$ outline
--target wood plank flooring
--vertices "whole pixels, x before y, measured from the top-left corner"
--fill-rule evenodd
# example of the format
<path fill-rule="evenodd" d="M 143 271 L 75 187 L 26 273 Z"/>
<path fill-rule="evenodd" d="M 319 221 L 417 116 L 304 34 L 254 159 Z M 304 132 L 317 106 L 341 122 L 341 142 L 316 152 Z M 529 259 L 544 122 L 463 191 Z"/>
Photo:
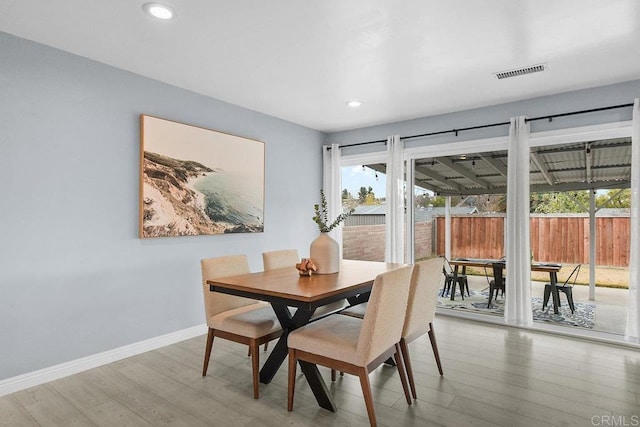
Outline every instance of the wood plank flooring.
<path fill-rule="evenodd" d="M 412 407 L 407 406 L 395 368 L 383 366 L 370 375 L 379 424 L 386 426 L 579 426 L 640 425 L 640 355 L 638 350 L 441 316 L 434 323 L 444 369 L 444 377 L 438 375 L 428 338 L 424 336 L 410 345 L 418 396 Z M 250 361 L 245 346 L 216 339 L 207 378 L 200 377 L 206 336 L 202 336 L 9 395 L 0 398 L 0 426 L 284 426 L 369 426 L 358 378 L 347 375 L 330 384 L 328 369 L 321 369 L 339 408 L 338 412 L 332 413 L 318 407 L 302 375 L 298 375 L 293 413 L 286 410 L 287 390 L 286 361 L 270 385 L 261 385 L 259 400 L 253 400 Z"/>

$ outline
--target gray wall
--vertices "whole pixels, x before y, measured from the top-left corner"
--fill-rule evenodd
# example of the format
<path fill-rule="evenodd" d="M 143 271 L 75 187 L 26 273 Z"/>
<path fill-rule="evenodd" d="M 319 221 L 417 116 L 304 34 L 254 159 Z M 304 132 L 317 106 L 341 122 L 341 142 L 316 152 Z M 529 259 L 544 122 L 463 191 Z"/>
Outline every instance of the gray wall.
<path fill-rule="evenodd" d="M 324 134 L 12 36 L 0 32 L 0 302 L 0 380 L 204 323 L 199 263 L 200 258 L 246 252 L 253 270 L 262 269 L 261 251 L 293 247 L 304 255 L 318 231 L 311 219 L 321 183 L 321 148 Z M 139 117 L 142 113 L 265 141 L 266 161 L 265 233 L 150 239 L 138 239 Z"/>

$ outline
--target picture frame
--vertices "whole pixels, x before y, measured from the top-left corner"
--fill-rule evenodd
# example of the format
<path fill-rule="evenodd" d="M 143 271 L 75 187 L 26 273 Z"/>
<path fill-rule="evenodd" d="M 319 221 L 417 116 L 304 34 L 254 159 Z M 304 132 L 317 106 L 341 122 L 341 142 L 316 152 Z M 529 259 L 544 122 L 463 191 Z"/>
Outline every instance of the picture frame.
<path fill-rule="evenodd" d="M 264 202 L 265 150 L 263 142 L 213 130 L 147 115 L 140 114 L 140 161 L 139 238 L 145 238 L 208 235 L 230 233 L 255 233 L 264 231 Z"/>

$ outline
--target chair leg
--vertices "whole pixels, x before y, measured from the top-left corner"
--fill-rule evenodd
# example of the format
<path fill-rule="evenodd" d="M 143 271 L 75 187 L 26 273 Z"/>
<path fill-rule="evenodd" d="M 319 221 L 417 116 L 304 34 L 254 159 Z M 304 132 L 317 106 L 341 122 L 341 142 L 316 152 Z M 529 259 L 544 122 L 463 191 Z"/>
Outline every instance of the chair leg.
<path fill-rule="evenodd" d="M 437 365 L 439 373 L 442 377 L 443 371 L 440 357 L 436 340 L 435 333 L 433 326 L 433 325 L 430 321 L 429 325 L 429 329 L 428 333 Z"/>
<path fill-rule="evenodd" d="M 368 415 L 371 427 L 376 427 L 377 425 L 373 400 L 367 369 L 364 367 L 360 367 L 358 370 L 358 374 L 360 381 L 362 390 L 364 397 Z"/>
<path fill-rule="evenodd" d="M 450 293 L 451 285 L 451 280 L 448 278 L 446 278 L 445 281 L 442 293 L 442 298 Z"/>
<path fill-rule="evenodd" d="M 548 303 L 551 291 L 551 289 L 550 285 L 545 285 L 543 299 L 543 309 L 546 308 L 546 307 Z"/>
<path fill-rule="evenodd" d="M 490 285 L 490 290 L 489 297 L 488 301 L 487 308 L 491 308 L 491 302 L 493 298 L 494 288 L 495 288 L 494 285 Z M 496 296 L 497 298 L 497 294 L 496 292 Z"/>
<path fill-rule="evenodd" d="M 468 284 L 468 280 L 465 276 L 465 278 L 463 278 L 464 284 L 464 288 L 466 289 L 467 293 L 467 294 L 470 298 L 470 292 Z"/>
<path fill-rule="evenodd" d="M 457 280 L 453 280 L 451 284 L 450 293 L 450 298 L 452 301 L 455 300 L 456 286 L 457 284 L 458 286 Z"/>
<path fill-rule="evenodd" d="M 332 368 L 331 371 L 331 381 L 334 382 L 336 381 L 336 370 Z"/>
<path fill-rule="evenodd" d="M 206 376 L 208 368 L 212 346 L 214 338 L 214 330 L 211 328 L 209 328 L 208 331 L 207 341 L 206 346 L 203 366 L 202 377 Z"/>
<path fill-rule="evenodd" d="M 252 339 L 250 343 L 252 362 L 253 389 L 254 393 L 254 400 L 259 398 L 259 346 L 258 340 Z"/>
<path fill-rule="evenodd" d="M 267 341 L 264 345 L 264 351 L 266 352 L 268 348 L 268 343 Z M 247 356 L 250 356 L 251 354 L 251 348 L 249 347 L 247 354 Z"/>
<path fill-rule="evenodd" d="M 294 395 L 295 387 L 296 367 L 297 363 L 296 357 L 294 349 L 289 349 L 288 356 L 289 365 L 288 366 L 288 392 L 287 409 L 290 413 L 293 408 Z"/>
<path fill-rule="evenodd" d="M 403 358 L 401 350 L 399 343 L 396 343 L 395 346 L 396 351 L 394 357 L 396 365 L 401 381 L 406 400 L 408 405 L 411 406 L 412 403 L 407 382 L 406 373 L 405 366 L 404 368 Z"/>
<path fill-rule="evenodd" d="M 406 372 L 413 399 L 417 399 L 417 397 L 411 362 L 407 344 L 405 339 L 401 338 L 400 342 L 400 346 L 401 354 L 403 359 Z"/>
<path fill-rule="evenodd" d="M 572 314 L 575 312 L 575 307 L 572 295 L 572 289 L 570 288 L 568 288 L 564 290 L 568 303 L 570 307 Z"/>

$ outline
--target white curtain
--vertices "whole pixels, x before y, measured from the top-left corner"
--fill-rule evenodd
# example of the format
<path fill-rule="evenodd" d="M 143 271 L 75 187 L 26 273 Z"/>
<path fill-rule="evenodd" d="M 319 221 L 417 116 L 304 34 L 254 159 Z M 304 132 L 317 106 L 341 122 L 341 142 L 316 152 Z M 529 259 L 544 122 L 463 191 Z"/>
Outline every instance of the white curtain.
<path fill-rule="evenodd" d="M 636 97 L 633 108 L 631 162 L 631 207 L 630 230 L 631 240 L 629 269 L 630 273 L 628 303 L 627 322 L 625 334 L 625 339 L 631 342 L 640 343 L 640 293 L 638 288 L 640 283 L 640 101 Z"/>
<path fill-rule="evenodd" d="M 522 116 L 511 119 L 509 148 L 508 157 L 507 192 L 506 243 L 506 290 L 504 319 L 507 324 L 521 326 L 531 326 L 533 322 L 531 302 L 530 239 L 529 168 L 530 149 L 529 144 L 529 125 Z"/>
<path fill-rule="evenodd" d="M 385 262 L 404 263 L 405 256 L 404 233 L 405 213 L 404 168 L 404 146 L 403 142 L 398 135 L 388 137 L 387 143 L 387 170 L 386 215 L 386 227 Z"/>
<path fill-rule="evenodd" d="M 329 220 L 331 222 L 342 213 L 341 186 L 341 151 L 338 144 L 332 144 L 332 146 L 323 146 L 323 190 L 327 201 Z M 342 229 L 343 223 L 341 225 L 333 229 L 329 234 L 333 239 L 340 243 L 340 259 L 342 259 Z"/>

